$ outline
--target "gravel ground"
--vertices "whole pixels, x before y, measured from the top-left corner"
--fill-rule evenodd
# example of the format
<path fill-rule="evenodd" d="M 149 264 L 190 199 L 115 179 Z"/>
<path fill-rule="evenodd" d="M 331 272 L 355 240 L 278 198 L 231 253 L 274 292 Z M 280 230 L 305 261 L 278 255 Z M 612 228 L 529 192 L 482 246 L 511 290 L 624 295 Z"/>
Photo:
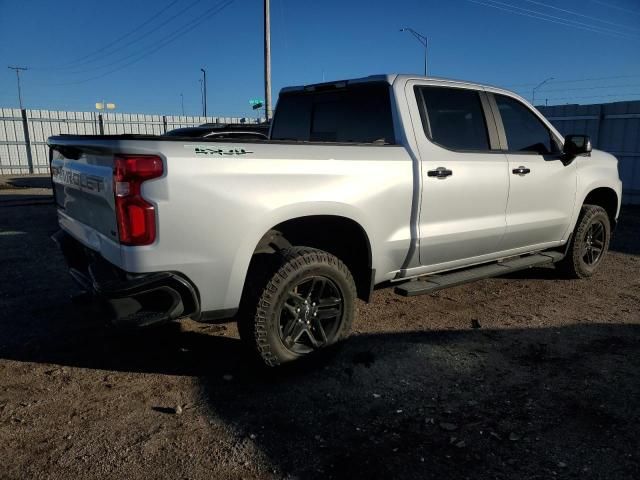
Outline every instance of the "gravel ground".
<path fill-rule="evenodd" d="M 367 478 L 640 479 L 640 210 L 625 209 L 612 249 L 598 273 L 588 281 L 559 281 L 550 267 L 479 282 L 422 297 L 402 298 L 387 289 L 375 291 L 371 304 L 360 304 L 354 336 L 337 351 L 318 362 L 266 373 L 247 362 L 233 325 L 204 325 L 189 321 L 123 335 L 104 326 L 98 312 L 68 302 L 75 288 L 65 271 L 63 260 L 48 237 L 56 228 L 54 205 L 32 202 L 28 196 L 4 202 L 0 199 L 0 478 Z"/>

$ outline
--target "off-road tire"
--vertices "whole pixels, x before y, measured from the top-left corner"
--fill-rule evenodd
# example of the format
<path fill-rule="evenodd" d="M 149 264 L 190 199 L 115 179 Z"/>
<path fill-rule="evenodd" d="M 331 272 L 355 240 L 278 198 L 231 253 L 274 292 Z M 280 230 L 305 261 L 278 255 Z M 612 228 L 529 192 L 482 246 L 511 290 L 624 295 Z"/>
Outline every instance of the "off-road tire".
<path fill-rule="evenodd" d="M 267 366 L 273 367 L 294 361 L 321 352 L 324 348 L 336 343 L 348 336 L 355 315 L 356 287 L 351 273 L 344 263 L 330 253 L 309 247 L 296 246 L 281 250 L 272 254 L 264 254 L 254 257 L 246 282 L 238 318 L 238 328 L 241 339 L 257 356 L 259 360 Z M 303 355 L 292 351 L 285 345 L 280 336 L 280 307 L 290 288 L 309 275 L 318 275 L 328 278 L 339 288 L 342 298 L 342 319 L 339 323 L 335 334 L 325 346 Z"/>
<path fill-rule="evenodd" d="M 596 270 L 601 263 L 607 251 L 609 246 L 611 230 L 609 218 L 607 213 L 602 207 L 595 205 L 584 205 L 582 209 L 575 228 L 565 257 L 556 266 L 561 275 L 570 278 L 586 278 L 591 276 Z M 604 239 L 601 252 L 595 263 L 591 264 L 587 263 L 584 258 L 589 229 L 596 223 L 600 223 L 603 227 L 604 231 Z"/>

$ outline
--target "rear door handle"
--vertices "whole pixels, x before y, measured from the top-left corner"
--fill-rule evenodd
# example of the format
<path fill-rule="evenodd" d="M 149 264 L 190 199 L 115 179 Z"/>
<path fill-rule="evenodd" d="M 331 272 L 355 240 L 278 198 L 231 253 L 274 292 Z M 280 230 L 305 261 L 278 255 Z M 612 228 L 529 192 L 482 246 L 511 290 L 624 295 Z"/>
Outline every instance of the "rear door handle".
<path fill-rule="evenodd" d="M 438 167 L 437 169 L 428 171 L 427 174 L 430 177 L 435 177 L 441 179 L 443 179 L 447 177 L 452 175 L 452 170 L 447 169 L 444 167 Z"/>
<path fill-rule="evenodd" d="M 512 170 L 512 173 L 515 174 L 523 176 L 524 175 L 529 174 L 531 170 L 528 168 L 524 166 L 519 166 L 519 167 Z"/>

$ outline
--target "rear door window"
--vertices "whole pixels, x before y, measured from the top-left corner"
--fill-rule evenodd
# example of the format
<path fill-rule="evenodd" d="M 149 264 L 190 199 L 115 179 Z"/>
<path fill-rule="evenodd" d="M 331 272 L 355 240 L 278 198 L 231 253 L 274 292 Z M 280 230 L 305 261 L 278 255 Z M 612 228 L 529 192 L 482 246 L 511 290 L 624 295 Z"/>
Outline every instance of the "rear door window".
<path fill-rule="evenodd" d="M 449 149 L 467 151 L 485 151 L 490 150 L 490 144 L 484 112 L 478 91 L 464 89 L 434 86 L 417 86 L 416 91 L 416 96 L 419 103 L 425 133 L 434 142 Z"/>

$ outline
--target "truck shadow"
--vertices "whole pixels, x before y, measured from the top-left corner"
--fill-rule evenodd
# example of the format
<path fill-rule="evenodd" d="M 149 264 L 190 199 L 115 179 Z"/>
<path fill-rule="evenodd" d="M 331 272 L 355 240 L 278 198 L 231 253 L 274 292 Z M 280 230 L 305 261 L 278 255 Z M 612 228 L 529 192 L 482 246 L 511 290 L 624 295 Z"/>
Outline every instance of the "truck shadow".
<path fill-rule="evenodd" d="M 33 195 L 11 194 L 3 193 L 0 197 L 0 207 L 11 207 L 33 205 L 40 205 L 53 204 L 54 202 L 53 196 L 49 195 Z"/>
<path fill-rule="evenodd" d="M 13 188 L 52 188 L 51 179 L 49 175 L 27 175 L 23 176 L 19 176 L 7 179 L 5 183 L 8 187 Z"/>
<path fill-rule="evenodd" d="M 640 325 L 578 325 L 560 328 L 458 331 L 418 331 L 357 335 L 338 348 L 314 360 L 278 370 L 266 370 L 250 362 L 238 339 L 221 336 L 221 327 L 171 326 L 122 335 L 75 311 L 54 308 L 22 320 L 30 322 L 31 336 L 19 345 L 1 348 L 0 357 L 6 359 L 112 371 L 194 376 L 198 378 L 197 410 L 232 429 L 237 442 L 254 445 L 268 469 L 278 477 L 313 478 L 550 478 L 564 464 L 560 477 L 584 476 L 585 467 L 593 478 L 635 478 L 640 470 L 637 460 L 640 384 Z M 607 452 L 608 461 L 599 465 L 593 452 Z M 617 474 L 609 474 L 613 463 Z"/>
<path fill-rule="evenodd" d="M 640 409 L 632 399 L 640 394 L 638 371 L 618 368 L 616 376 L 598 370 L 615 369 L 623 360 L 635 369 L 640 365 L 640 326 L 617 326 L 593 325 L 556 329 L 468 332 L 405 332 L 355 336 L 339 351 L 323 361 L 267 375 L 258 375 L 241 367 L 234 371 L 232 383 L 214 375 L 202 379 L 201 387 L 212 415 L 232 424 L 242 437 L 252 439 L 278 472 L 304 478 L 544 478 L 554 477 L 559 465 L 570 464 L 565 476 L 584 474 L 585 466 L 597 472 L 598 466 L 576 453 L 585 448 L 600 450 L 615 441 L 619 447 L 607 450 L 616 460 L 620 479 L 638 472 L 638 463 L 624 458 L 635 448 L 621 445 L 626 442 L 637 445 L 637 428 L 626 424 L 627 415 L 638 416 Z"/>

